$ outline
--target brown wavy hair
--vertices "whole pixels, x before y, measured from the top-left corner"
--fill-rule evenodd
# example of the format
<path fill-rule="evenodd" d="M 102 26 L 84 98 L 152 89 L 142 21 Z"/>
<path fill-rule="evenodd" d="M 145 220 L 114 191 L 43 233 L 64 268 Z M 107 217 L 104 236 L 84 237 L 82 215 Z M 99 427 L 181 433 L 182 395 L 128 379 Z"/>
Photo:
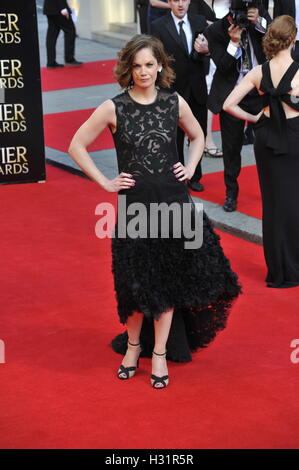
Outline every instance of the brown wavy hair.
<path fill-rule="evenodd" d="M 132 72 L 132 67 L 136 53 L 145 48 L 151 49 L 153 55 L 162 66 L 162 72 L 159 72 L 157 76 L 156 85 L 165 88 L 169 88 L 175 79 L 175 73 L 169 64 L 174 60 L 169 56 L 168 56 L 161 41 L 153 36 L 137 34 L 122 48 L 118 54 L 118 61 L 114 69 L 114 76 L 115 78 L 123 89 L 128 88 L 133 85 Z"/>
<path fill-rule="evenodd" d="M 279 51 L 287 49 L 290 45 L 296 38 L 297 30 L 296 24 L 294 20 L 291 16 L 287 15 L 282 15 L 275 18 L 268 28 L 263 39 L 263 48 L 266 56 L 268 60 L 272 59 Z"/>

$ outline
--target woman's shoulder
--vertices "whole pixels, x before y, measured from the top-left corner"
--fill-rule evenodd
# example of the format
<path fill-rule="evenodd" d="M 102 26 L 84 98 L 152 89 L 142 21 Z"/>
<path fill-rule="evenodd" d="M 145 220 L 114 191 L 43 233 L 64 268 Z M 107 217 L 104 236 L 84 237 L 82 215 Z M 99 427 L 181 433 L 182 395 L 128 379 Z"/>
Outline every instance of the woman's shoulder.
<path fill-rule="evenodd" d="M 98 106 L 93 113 L 93 114 L 95 117 L 99 117 L 102 115 L 108 116 L 112 117 L 115 116 L 115 104 L 114 104 L 112 99 L 107 99 Z"/>
<path fill-rule="evenodd" d="M 181 106 L 188 103 L 187 102 L 178 92 L 173 93 L 174 97 L 175 95 L 178 103 L 180 107 Z"/>
<path fill-rule="evenodd" d="M 170 89 L 164 88 L 159 88 L 158 91 L 160 99 L 167 100 L 178 100 L 178 96 L 179 96 L 177 92 Z"/>
<path fill-rule="evenodd" d="M 262 74 L 264 69 L 269 66 L 269 65 L 268 61 L 262 64 L 256 65 L 251 71 L 253 76 L 258 77 L 260 77 Z"/>
<path fill-rule="evenodd" d="M 159 99 L 157 100 L 157 104 L 162 107 L 166 110 L 168 109 L 170 114 L 176 110 L 178 110 L 179 106 L 179 97 L 178 93 L 173 91 L 174 90 L 167 89 L 162 88 L 164 89 L 159 88 L 158 93 Z"/>
<path fill-rule="evenodd" d="M 127 94 L 127 90 L 125 90 L 123 91 L 110 99 L 109 101 L 114 102 L 112 103 L 116 104 L 120 102 L 122 102 L 127 98 L 128 92 Z"/>
<path fill-rule="evenodd" d="M 262 79 L 264 70 L 264 64 L 260 64 L 262 65 L 257 65 L 248 72 L 245 76 L 243 80 L 249 81 L 257 88 L 259 88 L 260 83 Z"/>

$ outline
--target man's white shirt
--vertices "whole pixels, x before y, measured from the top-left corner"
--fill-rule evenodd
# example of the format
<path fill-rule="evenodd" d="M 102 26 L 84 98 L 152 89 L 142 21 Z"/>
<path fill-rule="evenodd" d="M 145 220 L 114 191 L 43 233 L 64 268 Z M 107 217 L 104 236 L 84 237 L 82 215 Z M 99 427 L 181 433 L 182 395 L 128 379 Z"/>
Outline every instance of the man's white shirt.
<path fill-rule="evenodd" d="M 175 24 L 178 33 L 180 36 L 180 27 L 179 22 L 184 21 L 183 25 L 183 29 L 185 33 L 187 41 L 188 49 L 189 54 L 190 54 L 193 48 L 193 44 L 192 43 L 193 37 L 190 23 L 188 19 L 188 15 L 187 14 L 182 18 L 178 18 L 174 15 L 172 11 L 171 10 L 171 14 Z"/>

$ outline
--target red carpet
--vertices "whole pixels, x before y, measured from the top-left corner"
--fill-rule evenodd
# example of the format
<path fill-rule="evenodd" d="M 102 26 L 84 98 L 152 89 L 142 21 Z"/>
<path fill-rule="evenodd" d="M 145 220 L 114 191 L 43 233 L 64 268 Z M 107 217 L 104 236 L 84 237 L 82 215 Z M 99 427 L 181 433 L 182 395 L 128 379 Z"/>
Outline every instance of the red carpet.
<path fill-rule="evenodd" d="M 194 356 L 193 363 L 184 365 L 169 363 L 171 382 L 167 390 L 155 391 L 149 386 L 150 360 L 142 360 L 138 375 L 128 382 L 121 382 L 115 376 L 121 357 L 112 352 L 108 345 L 112 337 L 122 329 L 116 315 L 109 252 L 110 240 L 98 240 L 94 234 L 94 226 L 99 217 L 94 214 L 96 205 L 102 201 L 116 202 L 116 194 L 106 193 L 89 181 L 48 166 L 46 184 L 8 185 L 2 188 L 1 219 L 6 224 L 1 236 L 1 298 L 0 337 L 6 344 L 6 364 L 0 364 L 1 377 L 0 398 L 0 448 L 274 448 L 298 448 L 299 404 L 298 400 L 299 364 L 291 364 L 290 342 L 298 336 L 298 289 L 272 290 L 264 287 L 265 268 L 261 247 L 222 233 L 222 244 L 240 278 L 244 291 L 233 307 L 228 326 L 210 347 Z"/>
<path fill-rule="evenodd" d="M 52 148 L 65 152 L 68 151 L 69 144 L 73 136 L 78 129 L 90 116 L 94 110 L 93 108 L 89 109 L 44 115 L 45 145 Z M 94 151 L 114 148 L 113 138 L 109 130 L 105 129 L 103 133 L 88 147 L 88 151 Z"/>
<path fill-rule="evenodd" d="M 212 127 L 212 131 L 220 131 L 220 125 L 219 114 L 213 116 Z"/>
<path fill-rule="evenodd" d="M 107 84 L 115 82 L 113 75 L 113 69 L 116 61 L 116 59 L 103 61 L 87 62 L 79 67 L 72 67 L 68 66 L 58 69 L 48 69 L 44 67 L 41 69 L 42 87 L 42 91 L 50 91 L 64 89 L 90 86 L 97 85 Z"/>
<path fill-rule="evenodd" d="M 262 218 L 262 209 L 260 192 L 256 166 L 252 165 L 253 166 L 242 167 L 240 175 L 238 179 L 240 190 L 238 201 L 238 206 L 237 210 L 240 212 L 256 218 Z M 205 200 L 220 204 L 223 204 L 225 197 L 225 189 L 223 172 L 217 172 L 204 175 L 201 181 L 205 187 L 204 191 L 199 193 L 197 192 L 191 191 L 192 195 L 199 197 Z"/>

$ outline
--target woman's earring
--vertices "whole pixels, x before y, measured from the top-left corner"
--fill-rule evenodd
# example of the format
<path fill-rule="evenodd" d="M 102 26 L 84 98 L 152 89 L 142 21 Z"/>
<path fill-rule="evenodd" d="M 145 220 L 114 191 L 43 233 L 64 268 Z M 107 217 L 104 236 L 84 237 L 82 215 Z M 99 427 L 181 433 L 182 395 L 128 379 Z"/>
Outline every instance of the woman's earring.
<path fill-rule="evenodd" d="M 162 67 L 163 66 L 159 67 L 158 72 L 162 72 Z"/>
<path fill-rule="evenodd" d="M 294 51 L 295 51 L 296 43 L 294 42 L 292 49 Z"/>

